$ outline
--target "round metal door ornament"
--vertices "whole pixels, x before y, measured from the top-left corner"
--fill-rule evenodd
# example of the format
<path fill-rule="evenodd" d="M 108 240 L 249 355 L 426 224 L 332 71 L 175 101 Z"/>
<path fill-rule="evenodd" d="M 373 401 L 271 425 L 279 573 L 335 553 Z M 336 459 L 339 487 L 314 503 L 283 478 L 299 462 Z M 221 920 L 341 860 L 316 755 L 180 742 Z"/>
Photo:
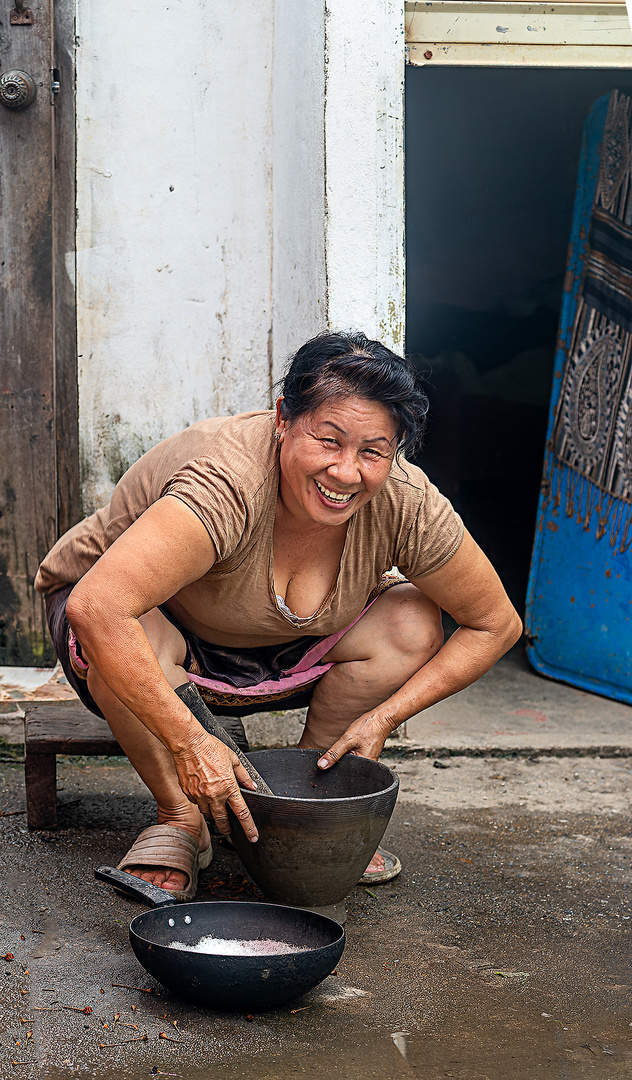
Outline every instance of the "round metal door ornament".
<path fill-rule="evenodd" d="M 0 102 L 4 107 L 14 110 L 24 110 L 35 100 L 37 87 L 35 80 L 29 73 L 21 70 L 4 71 L 0 76 Z"/>

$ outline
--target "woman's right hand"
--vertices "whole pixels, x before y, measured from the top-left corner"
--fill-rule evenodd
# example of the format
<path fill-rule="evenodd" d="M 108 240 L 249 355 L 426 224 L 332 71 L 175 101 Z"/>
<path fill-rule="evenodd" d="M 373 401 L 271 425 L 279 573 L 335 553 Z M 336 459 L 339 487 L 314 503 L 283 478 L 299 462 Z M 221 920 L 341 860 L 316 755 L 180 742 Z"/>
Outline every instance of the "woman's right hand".
<path fill-rule="evenodd" d="M 202 729 L 187 746 L 172 753 L 180 785 L 183 792 L 190 801 L 197 805 L 203 814 L 212 816 L 222 834 L 227 835 L 231 832 L 226 806 L 230 807 L 238 819 L 248 839 L 252 842 L 258 841 L 258 833 L 250 812 L 239 789 L 239 784 L 250 790 L 256 790 L 256 786 L 234 752 L 213 736 Z"/>

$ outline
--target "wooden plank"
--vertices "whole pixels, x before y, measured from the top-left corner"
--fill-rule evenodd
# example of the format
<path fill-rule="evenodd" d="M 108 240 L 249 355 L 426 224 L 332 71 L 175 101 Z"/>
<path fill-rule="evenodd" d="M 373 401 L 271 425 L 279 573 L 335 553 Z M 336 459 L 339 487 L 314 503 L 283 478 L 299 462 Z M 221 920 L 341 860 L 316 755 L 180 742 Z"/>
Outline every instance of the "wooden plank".
<path fill-rule="evenodd" d="M 507 45 L 525 44 L 531 46 L 543 45 L 614 46 L 632 46 L 632 31 L 625 6 L 600 4 L 596 9 L 591 5 L 563 5 L 507 3 L 454 2 L 434 0 L 408 16 L 406 32 L 408 42 L 442 42 L 447 44 L 500 43 Z"/>
<path fill-rule="evenodd" d="M 75 265 L 76 205 L 75 72 L 75 14 L 76 0 L 54 0 L 54 67 L 59 70 L 60 92 L 55 97 L 54 116 L 55 165 L 54 170 L 54 253 L 55 321 L 57 499 L 58 535 L 62 534 L 83 517 L 80 497 L 78 411 L 76 302 Z"/>
<path fill-rule="evenodd" d="M 0 538 L 0 665 L 53 665 L 55 657 L 46 633 L 44 605 L 31 584 L 38 564 L 55 539 L 57 529 L 52 244 L 52 180 L 53 140 L 50 88 L 52 24 L 52 0 L 28 0 L 34 17 L 32 26 L 10 26 L 10 3 L 3 3 L 0 18 L 3 72 L 16 68 L 31 73 L 37 84 L 37 100 L 21 112 L 0 107 L 0 258 L 2 262 L 0 284 Z"/>
<path fill-rule="evenodd" d="M 28 748 L 25 754 L 25 781 L 27 816 L 27 826 L 31 829 L 39 829 L 54 828 L 57 823 L 56 762 L 55 754 L 46 755 L 29 753 Z"/>
<path fill-rule="evenodd" d="M 568 68 L 596 68 L 627 69 L 632 68 L 632 46 L 539 46 L 496 44 L 470 44 L 450 45 L 434 42 L 418 42 L 408 46 L 407 62 L 414 66 L 440 65 L 469 66 Z"/>
<path fill-rule="evenodd" d="M 44 704 L 27 705 L 25 709 L 25 742 L 31 754 L 44 755 L 54 753 L 96 755 L 122 755 L 123 751 L 112 735 L 106 721 L 94 715 L 79 702 L 52 702 Z"/>

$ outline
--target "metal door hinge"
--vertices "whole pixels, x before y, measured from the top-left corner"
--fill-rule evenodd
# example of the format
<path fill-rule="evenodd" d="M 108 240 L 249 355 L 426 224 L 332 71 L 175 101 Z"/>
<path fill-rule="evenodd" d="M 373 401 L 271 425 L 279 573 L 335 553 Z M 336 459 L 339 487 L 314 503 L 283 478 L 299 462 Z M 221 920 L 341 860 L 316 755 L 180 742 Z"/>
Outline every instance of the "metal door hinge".
<path fill-rule="evenodd" d="M 25 0 L 15 0 L 15 5 L 10 14 L 10 25 L 33 25 L 33 16 L 31 10 L 25 7 Z"/>
<path fill-rule="evenodd" d="M 55 96 L 60 93 L 61 89 L 60 76 L 60 70 L 54 67 L 51 72 L 50 97 L 51 105 L 53 105 L 55 101 Z"/>

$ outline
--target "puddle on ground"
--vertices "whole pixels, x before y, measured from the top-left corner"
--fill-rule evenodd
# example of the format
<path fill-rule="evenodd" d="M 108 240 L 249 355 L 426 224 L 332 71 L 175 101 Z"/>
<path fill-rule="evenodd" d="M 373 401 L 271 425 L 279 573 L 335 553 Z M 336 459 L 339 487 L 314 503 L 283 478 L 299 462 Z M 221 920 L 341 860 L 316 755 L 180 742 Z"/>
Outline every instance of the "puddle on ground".
<path fill-rule="evenodd" d="M 447 1035 L 433 1033 L 412 1035 L 401 1031 L 377 1037 L 367 1034 L 365 1041 L 360 1036 L 355 1044 L 312 1050 L 304 1054 L 263 1055 L 255 1059 L 242 1058 L 224 1067 L 185 1073 L 188 1080 L 212 1079 L 241 1080 L 245 1076 L 256 1076 L 258 1080 L 292 1080 L 297 1077 L 326 1080 L 333 1076 L 338 1080 L 409 1080 L 414 1077 L 430 1080 L 506 1080 L 509 1076 L 521 1080 L 580 1080 L 591 1077 L 601 1080 L 628 1080 L 632 1066 L 632 1044 L 605 1043 L 594 1037 L 581 1043 L 561 1037 L 558 1030 L 534 1031 L 527 1037 L 518 1038 L 509 1021 L 503 1028 Z"/>
<path fill-rule="evenodd" d="M 611 1025 L 608 1033 L 588 1035 L 582 1027 L 572 1028 L 548 1014 L 528 1015 L 528 1009 L 523 1017 L 491 1016 L 479 1029 L 417 1032 L 401 1031 L 375 1033 L 368 1030 L 341 1044 L 316 1047 L 312 1041 L 304 1042 L 306 1033 L 296 1033 L 296 1050 L 242 1054 L 222 1063 L 219 1046 L 211 1063 L 182 1064 L 176 1048 L 160 1056 L 155 1065 L 125 1069 L 103 1068 L 91 1073 L 105 1080 L 136 1080 L 150 1076 L 174 1077 L 183 1080 L 239 1080 L 251 1076 L 261 1080 L 296 1080 L 297 1076 L 317 1080 L 408 1080 L 414 1077 L 426 1080 L 508 1080 L 561 1080 L 628 1080 L 632 1072 L 632 1034 L 627 1019 Z M 61 1080 L 77 1074 L 43 1069 L 38 1074 Z M 252 1017 L 255 1025 L 267 1025 L 265 1012 Z M 592 1022 L 589 1029 L 600 1031 L 599 1025 Z M 91 1075 L 90 1067 L 81 1071 Z"/>

